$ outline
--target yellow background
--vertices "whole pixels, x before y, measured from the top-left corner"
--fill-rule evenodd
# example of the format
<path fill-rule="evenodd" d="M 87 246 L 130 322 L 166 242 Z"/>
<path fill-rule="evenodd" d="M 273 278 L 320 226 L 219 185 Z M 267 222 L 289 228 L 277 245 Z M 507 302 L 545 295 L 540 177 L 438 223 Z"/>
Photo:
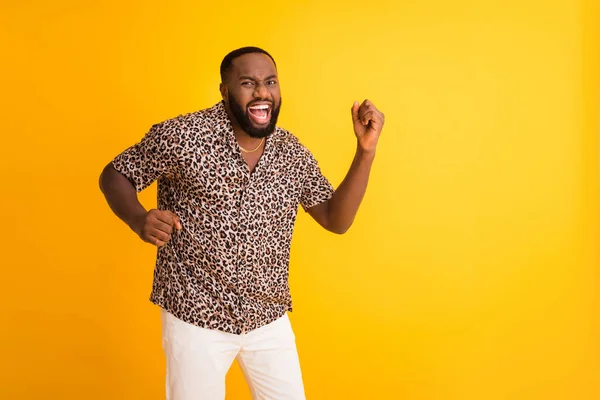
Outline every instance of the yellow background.
<path fill-rule="evenodd" d="M 284 101 L 280 124 L 294 132 L 314 153 L 335 186 L 348 169 L 355 145 L 349 112 L 352 101 L 369 98 L 386 113 L 387 121 L 365 200 L 352 230 L 342 237 L 326 233 L 301 211 L 294 239 L 291 282 L 296 309 L 291 316 L 296 332 L 309 399 L 381 399 L 442 400 L 549 399 L 590 400 L 600 398 L 599 226 L 598 157 L 600 38 L 598 1 L 441 1 L 407 1 L 184 2 L 139 1 L 53 2 L 4 0 L 0 15 L 1 49 L 1 260 L 0 399 L 162 399 L 164 370 L 158 310 L 148 302 L 155 252 L 151 246 L 141 243 L 109 210 L 96 184 L 102 167 L 115 155 L 141 137 L 153 123 L 218 102 L 218 66 L 227 51 L 243 45 L 260 45 L 272 53 L 278 62 Z M 249 394 L 236 364 L 228 377 L 228 399 L 249 399 Z M 141 196 L 147 207 L 154 206 L 155 186 Z"/>

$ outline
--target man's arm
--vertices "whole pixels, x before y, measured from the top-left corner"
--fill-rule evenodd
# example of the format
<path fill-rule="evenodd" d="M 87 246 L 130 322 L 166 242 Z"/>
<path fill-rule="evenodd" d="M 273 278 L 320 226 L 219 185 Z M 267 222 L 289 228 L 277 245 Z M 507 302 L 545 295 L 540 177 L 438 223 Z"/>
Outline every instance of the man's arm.
<path fill-rule="evenodd" d="M 110 162 L 103 170 L 99 180 L 100 189 L 104 195 L 107 202 L 113 213 L 135 231 L 136 220 L 140 218 L 148 212 L 141 204 L 138 199 L 136 191 L 134 187 L 129 180 L 115 169 Z"/>
<path fill-rule="evenodd" d="M 340 185 L 329 200 L 307 210 L 307 211 L 321 226 L 330 231 L 339 234 L 343 234 L 349 229 L 353 222 L 366 191 L 368 181 L 371 168 L 374 158 L 374 153 L 366 153 L 360 149 L 357 149 L 356 155 L 346 176 Z"/>
<path fill-rule="evenodd" d="M 377 143 L 384 123 L 384 116 L 370 101 L 366 100 L 360 106 L 356 102 L 352 108 L 352 116 L 355 134 L 357 138 L 357 150 L 349 171 L 340 185 L 329 200 L 306 210 L 321 226 L 334 233 L 343 234 L 349 229 L 353 222 L 366 191 L 369 177 L 376 150 Z"/>
<path fill-rule="evenodd" d="M 178 217 L 169 211 L 153 210 L 147 211 L 138 200 L 137 194 L 135 188 L 129 180 L 115 169 L 110 162 L 104 169 L 100 176 L 99 182 L 100 188 L 105 197 L 107 202 L 114 214 L 127 224 L 142 240 L 160 247 L 167 243 L 171 237 L 173 227 L 179 230 L 182 228 Z"/>

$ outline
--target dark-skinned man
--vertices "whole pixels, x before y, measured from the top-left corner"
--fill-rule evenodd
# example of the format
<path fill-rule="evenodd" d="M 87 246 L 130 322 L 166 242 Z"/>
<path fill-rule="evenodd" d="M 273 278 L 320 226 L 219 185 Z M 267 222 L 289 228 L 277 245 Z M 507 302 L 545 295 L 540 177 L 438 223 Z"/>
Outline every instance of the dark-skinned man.
<path fill-rule="evenodd" d="M 266 51 L 253 46 L 231 51 L 222 61 L 220 92 L 222 100 L 210 108 L 177 117 L 154 125 L 140 141 L 116 156 L 104 169 L 100 178 L 100 187 L 112 211 L 144 241 L 156 246 L 158 251 L 150 300 L 161 308 L 163 345 L 166 359 L 166 398 L 172 400 L 210 399 L 223 400 L 225 396 L 225 377 L 234 359 L 238 359 L 254 399 L 305 399 L 303 380 L 293 332 L 287 313 L 292 307 L 288 281 L 290 246 L 299 205 L 324 229 L 341 235 L 350 228 L 363 198 L 385 117 L 369 100 L 350 106 L 357 149 L 346 176 L 336 190 L 324 176 L 311 152 L 291 133 L 276 125 L 282 101 L 276 63 Z M 137 194 L 158 180 L 157 208 L 148 210 L 138 201 Z"/>

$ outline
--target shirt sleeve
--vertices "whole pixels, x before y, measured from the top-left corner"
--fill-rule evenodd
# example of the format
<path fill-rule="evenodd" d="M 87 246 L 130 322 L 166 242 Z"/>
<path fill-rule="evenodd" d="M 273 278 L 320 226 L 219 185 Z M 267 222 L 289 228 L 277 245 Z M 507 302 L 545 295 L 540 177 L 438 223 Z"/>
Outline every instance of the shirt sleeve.
<path fill-rule="evenodd" d="M 306 150 L 306 158 L 307 162 L 300 200 L 300 203 L 305 211 L 312 207 L 330 199 L 334 193 L 334 189 L 330 182 L 323 174 L 316 160 L 310 151 Z"/>
<path fill-rule="evenodd" d="M 131 146 L 115 157 L 112 161 L 113 167 L 130 181 L 135 188 L 137 193 L 143 190 L 156 180 L 162 177 L 173 176 L 179 163 L 178 161 L 181 154 L 181 141 L 180 137 L 181 129 L 172 122 L 167 121 L 153 125 L 139 142 Z"/>

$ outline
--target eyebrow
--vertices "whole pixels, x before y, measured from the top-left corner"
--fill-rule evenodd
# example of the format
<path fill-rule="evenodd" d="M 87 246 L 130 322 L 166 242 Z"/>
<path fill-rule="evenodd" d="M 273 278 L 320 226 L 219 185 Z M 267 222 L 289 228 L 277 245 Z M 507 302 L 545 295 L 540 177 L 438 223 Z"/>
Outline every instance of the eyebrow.
<path fill-rule="evenodd" d="M 241 80 L 247 80 L 256 81 L 256 79 L 252 77 L 248 76 L 242 76 L 238 79 Z M 265 80 L 267 80 L 277 78 L 277 76 L 275 75 L 271 75 L 265 78 Z"/>

